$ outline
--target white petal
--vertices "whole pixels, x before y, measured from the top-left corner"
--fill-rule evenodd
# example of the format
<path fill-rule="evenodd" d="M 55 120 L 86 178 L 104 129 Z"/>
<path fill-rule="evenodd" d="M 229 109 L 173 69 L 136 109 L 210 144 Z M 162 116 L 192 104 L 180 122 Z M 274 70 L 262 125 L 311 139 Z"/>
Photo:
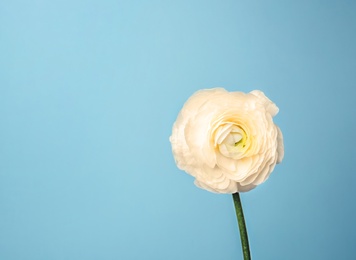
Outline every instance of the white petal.
<path fill-rule="evenodd" d="M 251 184 L 243 186 L 243 185 L 238 184 L 237 188 L 238 190 L 238 192 L 247 192 L 255 188 L 257 186 L 252 184 Z"/>
<path fill-rule="evenodd" d="M 274 117 L 279 111 L 278 107 L 268 98 L 267 98 L 263 92 L 258 90 L 255 90 L 250 92 L 250 94 L 252 94 L 258 98 L 260 102 L 264 105 L 267 112 L 271 114 L 272 117 Z"/>
<path fill-rule="evenodd" d="M 277 150 L 278 156 L 277 160 L 277 164 L 282 162 L 282 161 L 284 157 L 284 149 L 283 136 L 281 131 L 279 127 L 277 127 L 278 133 L 277 139 L 278 145 Z"/>
<path fill-rule="evenodd" d="M 221 169 L 233 172 L 237 171 L 236 170 L 236 160 L 227 157 L 218 152 L 216 155 L 217 163 L 217 164 Z"/>
<path fill-rule="evenodd" d="M 219 127 L 215 135 L 215 145 L 220 144 L 221 144 L 230 132 L 232 127 L 232 124 L 226 124 L 226 125 Z"/>

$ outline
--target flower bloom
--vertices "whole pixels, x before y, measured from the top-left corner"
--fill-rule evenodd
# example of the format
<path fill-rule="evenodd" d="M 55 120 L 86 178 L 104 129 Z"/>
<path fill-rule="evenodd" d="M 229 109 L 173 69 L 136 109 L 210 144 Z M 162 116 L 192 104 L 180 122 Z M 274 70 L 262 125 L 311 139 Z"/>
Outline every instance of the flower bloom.
<path fill-rule="evenodd" d="M 278 107 L 259 90 L 255 90 L 249 93 L 237 92 L 229 92 L 222 88 L 199 90 L 190 97 L 181 110 L 174 124 L 170 140 L 174 157 L 178 167 L 195 177 L 195 184 L 202 189 L 218 193 L 232 193 L 249 191 L 265 181 L 273 170 L 276 164 L 282 161 L 284 154 L 283 138 L 280 129 L 273 123 L 273 118 L 278 112 Z"/>

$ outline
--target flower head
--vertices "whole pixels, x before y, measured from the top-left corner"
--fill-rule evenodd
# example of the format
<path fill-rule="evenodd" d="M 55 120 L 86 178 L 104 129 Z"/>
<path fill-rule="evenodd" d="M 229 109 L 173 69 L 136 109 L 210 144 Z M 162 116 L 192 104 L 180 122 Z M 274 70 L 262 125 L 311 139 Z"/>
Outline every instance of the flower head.
<path fill-rule="evenodd" d="M 256 90 L 246 94 L 242 92 L 227 92 L 223 87 L 198 91 L 192 95 L 184 105 L 173 127 L 172 134 L 170 138 L 173 154 L 178 167 L 195 177 L 195 184 L 199 187 L 217 193 L 231 193 L 248 191 L 265 181 L 273 170 L 276 164 L 282 161 L 284 153 L 282 132 L 273 122 L 273 118 L 278 112 L 278 107 L 260 91 Z"/>

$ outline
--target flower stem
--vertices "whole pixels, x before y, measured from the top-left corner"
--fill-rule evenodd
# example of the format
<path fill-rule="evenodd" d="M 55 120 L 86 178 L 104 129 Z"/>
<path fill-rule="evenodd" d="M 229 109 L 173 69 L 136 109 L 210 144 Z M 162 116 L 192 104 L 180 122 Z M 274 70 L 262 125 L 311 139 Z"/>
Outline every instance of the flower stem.
<path fill-rule="evenodd" d="M 241 202 L 240 197 L 238 192 L 237 192 L 233 194 L 233 198 L 235 207 L 236 214 L 238 222 L 240 233 L 241 242 L 244 259 L 245 260 L 249 260 L 251 259 L 249 245 L 247 231 Z"/>

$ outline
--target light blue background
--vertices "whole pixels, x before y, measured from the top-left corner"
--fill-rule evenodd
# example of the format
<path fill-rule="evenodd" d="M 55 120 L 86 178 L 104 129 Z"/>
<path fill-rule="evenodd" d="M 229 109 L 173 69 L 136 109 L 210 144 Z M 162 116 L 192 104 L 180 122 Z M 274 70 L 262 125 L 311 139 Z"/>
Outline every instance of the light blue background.
<path fill-rule="evenodd" d="M 284 132 L 286 155 L 282 164 L 278 165 L 268 181 L 251 192 L 242 195 L 253 259 L 273 260 L 328 259 L 354 259 L 356 255 L 356 165 L 355 139 L 356 127 L 355 105 L 356 85 L 356 1 L 190 1 L 31 1 L 1 0 L 0 5 L 0 260 L 115 259 L 242 259 L 238 232 L 231 196 L 212 194 L 193 186 L 193 178 L 176 168 L 168 139 L 173 122 L 186 99 L 198 89 L 220 86 L 232 91 L 263 90 L 281 109 L 275 120 Z"/>

